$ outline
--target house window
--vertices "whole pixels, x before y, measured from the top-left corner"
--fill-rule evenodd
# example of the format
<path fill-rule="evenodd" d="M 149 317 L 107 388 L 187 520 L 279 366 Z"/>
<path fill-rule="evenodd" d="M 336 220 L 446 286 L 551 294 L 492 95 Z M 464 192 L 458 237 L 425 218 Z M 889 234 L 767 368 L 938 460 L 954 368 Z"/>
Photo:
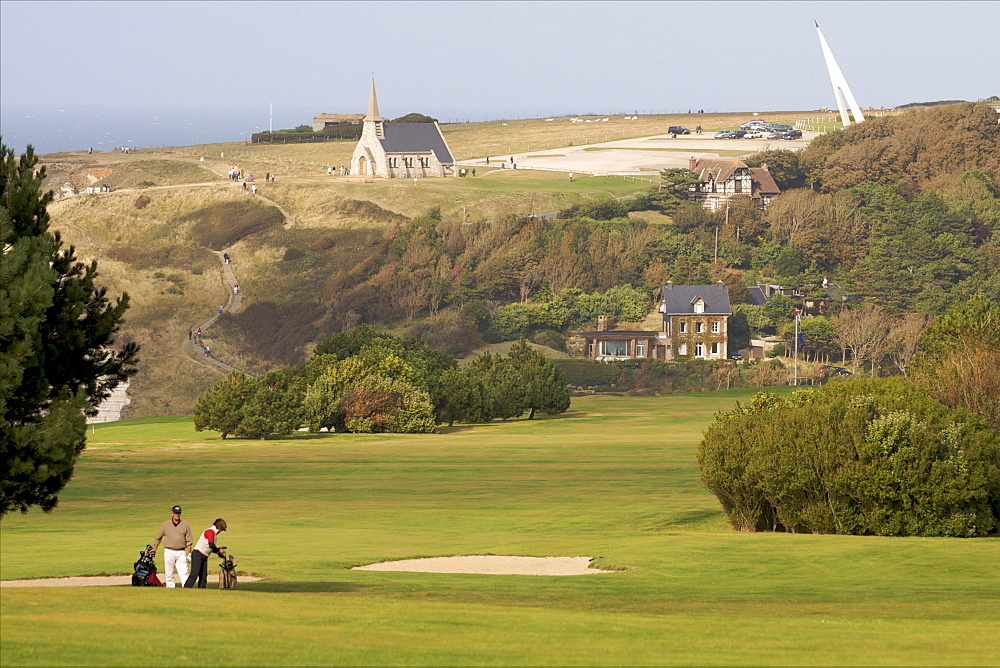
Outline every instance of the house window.
<path fill-rule="evenodd" d="M 695 357 L 700 358 L 704 357 L 704 344 L 699 342 L 695 344 Z"/>
<path fill-rule="evenodd" d="M 679 324 L 679 333 L 683 334 L 686 333 L 686 322 L 682 321 Z"/>
<path fill-rule="evenodd" d="M 683 356 L 687 355 L 687 347 L 686 343 L 681 343 L 678 347 L 678 354 L 679 356 Z"/>
<path fill-rule="evenodd" d="M 704 302 L 700 300 L 694 303 L 694 312 L 697 313 L 704 313 Z"/>
<path fill-rule="evenodd" d="M 642 340 L 637 340 L 635 347 L 635 353 L 636 357 L 646 357 L 646 341 Z"/>
<path fill-rule="evenodd" d="M 714 355 L 718 355 L 719 351 L 719 345 L 716 341 L 711 344 L 711 354 Z"/>
<path fill-rule="evenodd" d="M 600 345 L 601 355 L 613 357 L 628 357 L 630 354 L 630 341 L 614 340 L 601 340 Z"/>
<path fill-rule="evenodd" d="M 703 324 L 702 322 L 699 322 L 695 323 L 695 332 L 698 333 L 702 333 L 703 331 Z"/>
<path fill-rule="evenodd" d="M 712 333 L 719 333 L 720 331 L 720 324 L 718 321 L 714 321 L 713 323 L 712 321 Z"/>

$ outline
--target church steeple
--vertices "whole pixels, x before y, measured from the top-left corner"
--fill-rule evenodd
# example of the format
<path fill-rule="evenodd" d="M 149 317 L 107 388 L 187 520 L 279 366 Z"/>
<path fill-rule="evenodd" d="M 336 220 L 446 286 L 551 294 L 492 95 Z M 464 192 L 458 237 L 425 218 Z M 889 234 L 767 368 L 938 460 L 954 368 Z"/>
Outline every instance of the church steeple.
<path fill-rule="evenodd" d="M 372 79 L 370 95 L 368 104 L 367 113 L 363 120 L 366 122 L 376 122 L 385 121 L 386 119 L 380 116 L 378 106 L 374 78 Z"/>

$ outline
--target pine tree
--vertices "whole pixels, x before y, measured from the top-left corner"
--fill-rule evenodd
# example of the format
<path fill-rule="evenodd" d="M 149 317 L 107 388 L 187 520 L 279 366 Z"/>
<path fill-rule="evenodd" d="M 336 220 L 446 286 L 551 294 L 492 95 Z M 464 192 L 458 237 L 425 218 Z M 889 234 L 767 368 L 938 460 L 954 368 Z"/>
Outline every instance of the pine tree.
<path fill-rule="evenodd" d="M 63 249 L 59 232 L 50 232 L 47 208 L 53 193 L 40 190 L 45 175 L 30 145 L 20 159 L 0 141 L 0 373 L 0 516 L 16 508 L 23 512 L 36 505 L 49 512 L 58 502 L 57 495 L 71 477 L 78 456 L 85 446 L 85 413 L 94 414 L 99 403 L 119 384 L 136 373 L 138 345 L 128 343 L 115 350 L 115 337 L 130 300 L 124 295 L 112 306 L 104 288 L 96 287 L 97 263 L 78 263 L 73 246 Z"/>
<path fill-rule="evenodd" d="M 512 346 L 507 361 L 515 370 L 520 380 L 518 387 L 522 410 L 527 410 L 529 420 L 534 418 L 536 410 L 552 415 L 564 412 L 569 408 L 570 398 L 563 372 L 540 353 L 530 347 L 523 338 Z"/>
<path fill-rule="evenodd" d="M 208 429 L 220 432 L 222 440 L 231 434 L 238 435 L 244 415 L 242 409 L 251 398 L 256 390 L 256 381 L 248 377 L 242 372 L 234 370 L 211 386 L 199 400 L 194 411 L 194 424 L 197 431 Z"/>

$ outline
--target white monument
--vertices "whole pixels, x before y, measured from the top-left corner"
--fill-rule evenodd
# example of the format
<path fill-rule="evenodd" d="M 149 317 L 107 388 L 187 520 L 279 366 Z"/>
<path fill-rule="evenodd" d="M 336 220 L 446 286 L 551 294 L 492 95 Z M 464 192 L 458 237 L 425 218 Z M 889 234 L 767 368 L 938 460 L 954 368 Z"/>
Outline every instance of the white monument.
<path fill-rule="evenodd" d="M 851 124 L 848 107 L 856 122 L 861 122 L 865 120 L 862 110 L 858 104 L 819 27 L 817 22 L 815 22 L 821 46 L 828 69 L 843 125 L 845 128 Z"/>

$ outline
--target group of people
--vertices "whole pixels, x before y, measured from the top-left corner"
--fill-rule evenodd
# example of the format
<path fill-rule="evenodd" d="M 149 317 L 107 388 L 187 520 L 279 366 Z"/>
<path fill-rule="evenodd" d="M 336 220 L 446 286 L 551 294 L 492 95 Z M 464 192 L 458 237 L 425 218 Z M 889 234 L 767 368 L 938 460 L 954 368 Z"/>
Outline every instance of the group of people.
<path fill-rule="evenodd" d="M 329 176 L 337 175 L 344 176 L 349 176 L 349 168 L 342 165 L 336 168 L 334 167 L 328 167 L 327 172 Z"/>
<path fill-rule="evenodd" d="M 178 505 L 171 507 L 171 517 L 162 523 L 153 544 L 152 551 L 153 556 L 162 542 L 164 546 L 164 562 L 165 584 L 167 588 L 174 588 L 178 581 L 174 576 L 179 575 L 183 588 L 193 588 L 197 582 L 198 588 L 207 588 L 208 560 L 212 553 L 225 557 L 225 548 L 221 548 L 216 545 L 219 534 L 227 530 L 227 522 L 220 517 L 200 534 L 198 541 L 194 541 L 190 525 L 181 518 L 182 508 Z"/>

